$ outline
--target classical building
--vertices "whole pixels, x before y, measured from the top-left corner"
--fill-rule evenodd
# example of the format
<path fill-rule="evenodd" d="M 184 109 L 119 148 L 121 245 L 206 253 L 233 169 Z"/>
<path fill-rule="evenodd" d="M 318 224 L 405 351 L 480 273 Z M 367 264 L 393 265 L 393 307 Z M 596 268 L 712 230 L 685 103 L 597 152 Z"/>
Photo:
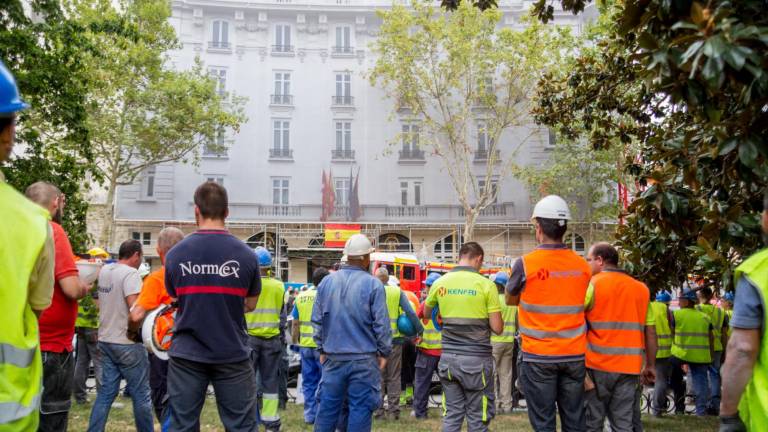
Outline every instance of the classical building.
<path fill-rule="evenodd" d="M 316 265 L 327 265 L 340 258 L 340 250 L 325 247 L 322 217 L 322 189 L 324 173 L 331 173 L 331 186 L 335 192 L 335 207 L 327 222 L 343 222 L 349 219 L 350 181 L 359 174 L 360 226 L 375 241 L 380 250 L 410 251 L 421 259 L 454 260 L 465 217 L 438 159 L 416 146 L 414 139 L 393 144 L 394 138 L 403 132 L 418 136 L 418 125 L 392 115 L 392 103 L 381 90 L 371 86 L 363 74 L 376 62 L 369 47 L 381 22 L 375 10 L 392 6 L 388 0 L 173 0 L 172 23 L 183 47 L 169 54 L 174 67 L 191 68 L 198 57 L 218 83 L 219 92 L 248 97 L 245 109 L 248 120 L 236 135 L 226 131 L 217 138 L 229 148 L 221 154 L 204 147 L 200 165 L 176 163 L 158 165 L 147 170 L 135 184 L 118 188 L 112 249 L 130 236 L 144 242 L 147 257 L 156 256 L 154 248 L 158 230 L 171 224 L 192 232 L 194 225 L 192 194 L 201 181 L 212 180 L 223 184 L 230 194 L 230 231 L 253 246 L 265 244 L 276 253 L 279 274 L 286 280 L 303 283 Z M 525 185 L 510 176 L 499 177 L 497 202 L 483 211 L 476 229 L 475 239 L 485 246 L 489 261 L 504 263 L 534 246 L 530 218 L 531 204 Z M 510 156 L 522 136 L 531 136 L 515 157 L 521 164 L 536 164 L 546 160 L 553 144 L 548 130 L 532 125 L 506 132 L 499 141 L 501 157 Z M 499 1 L 503 14 L 502 25 L 517 27 L 532 1 Z M 580 31 L 584 17 L 557 12 L 555 23 Z M 484 169 L 488 154 L 483 136 L 477 133 L 476 170 Z M 583 251 L 585 244 L 577 229 L 571 244 Z"/>

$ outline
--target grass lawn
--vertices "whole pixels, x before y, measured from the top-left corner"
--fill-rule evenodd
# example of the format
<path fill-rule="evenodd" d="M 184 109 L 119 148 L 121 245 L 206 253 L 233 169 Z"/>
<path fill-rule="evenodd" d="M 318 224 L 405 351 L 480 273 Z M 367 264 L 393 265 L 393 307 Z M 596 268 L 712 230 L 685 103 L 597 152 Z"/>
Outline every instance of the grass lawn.
<path fill-rule="evenodd" d="M 657 419 L 644 415 L 643 420 L 645 431 L 682 432 L 717 431 L 717 419 L 712 417 L 701 419 L 691 416 L 671 416 L 661 419 Z M 385 432 L 417 432 L 440 431 L 440 409 L 430 409 L 431 419 L 424 421 L 416 421 L 408 416 L 409 410 L 401 411 L 401 421 L 374 421 L 373 430 Z M 115 408 L 111 410 L 106 430 L 110 432 L 122 432 L 135 431 L 130 400 L 121 397 L 117 399 L 126 406 L 120 409 Z M 500 432 L 531 431 L 527 416 L 523 411 L 509 415 L 498 416 L 493 421 L 490 430 Z M 289 403 L 288 407 L 285 411 L 281 411 L 283 430 L 287 432 L 302 431 L 312 431 L 311 427 L 304 425 L 301 406 Z M 201 431 L 223 431 L 224 429 L 220 423 L 214 400 L 210 397 L 204 407 L 201 419 Z M 73 404 L 69 420 L 69 430 L 76 432 L 86 431 L 91 404 L 82 406 Z M 156 430 L 160 431 L 157 423 Z"/>

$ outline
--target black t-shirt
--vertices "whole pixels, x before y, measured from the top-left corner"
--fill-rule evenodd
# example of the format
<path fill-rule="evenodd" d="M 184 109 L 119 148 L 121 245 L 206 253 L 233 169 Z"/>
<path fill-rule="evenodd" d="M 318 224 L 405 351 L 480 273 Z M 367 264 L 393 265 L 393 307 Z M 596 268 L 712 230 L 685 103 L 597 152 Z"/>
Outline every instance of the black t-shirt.
<path fill-rule="evenodd" d="M 257 258 L 253 251 L 241 241 L 224 230 L 200 230 L 184 239 L 170 250 L 165 260 L 165 285 L 170 296 L 178 299 L 179 307 L 175 322 L 175 330 L 169 356 L 204 363 L 233 363 L 248 359 L 250 354 L 247 342 L 244 303 L 244 298 L 260 295 L 261 283 Z"/>

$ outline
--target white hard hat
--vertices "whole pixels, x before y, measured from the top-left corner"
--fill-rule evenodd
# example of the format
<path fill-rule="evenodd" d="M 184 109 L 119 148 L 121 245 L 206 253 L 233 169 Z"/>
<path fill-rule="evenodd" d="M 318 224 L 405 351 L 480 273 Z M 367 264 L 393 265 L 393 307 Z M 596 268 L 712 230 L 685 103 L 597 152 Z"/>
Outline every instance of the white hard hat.
<path fill-rule="evenodd" d="M 155 355 L 162 360 L 168 360 L 168 355 L 167 351 L 170 346 L 170 341 L 173 334 L 176 310 L 168 305 L 163 305 L 150 312 L 146 317 L 142 325 L 142 340 L 145 347 L 151 353 Z"/>
<path fill-rule="evenodd" d="M 149 264 L 145 262 L 141 263 L 138 269 L 139 275 L 143 278 L 150 274 L 151 270 L 151 268 Z"/>
<path fill-rule="evenodd" d="M 388 281 L 388 285 L 400 287 L 400 282 L 398 278 L 390 275 Z"/>
<path fill-rule="evenodd" d="M 535 206 L 533 211 L 532 218 L 540 218 L 558 220 L 571 220 L 571 215 L 567 204 L 564 199 L 556 195 L 550 195 L 541 199 Z"/>
<path fill-rule="evenodd" d="M 364 256 L 369 254 L 373 252 L 374 250 L 370 241 L 365 235 L 361 234 L 353 234 L 347 241 L 344 247 L 343 253 L 348 257 L 355 257 Z"/>

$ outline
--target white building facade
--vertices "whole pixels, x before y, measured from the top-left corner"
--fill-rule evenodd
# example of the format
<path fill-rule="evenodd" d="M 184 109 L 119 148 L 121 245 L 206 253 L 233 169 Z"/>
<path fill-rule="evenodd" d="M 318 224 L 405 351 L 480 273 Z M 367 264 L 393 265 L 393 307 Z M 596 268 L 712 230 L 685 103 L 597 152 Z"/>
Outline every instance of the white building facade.
<path fill-rule="evenodd" d="M 331 172 L 336 204 L 329 222 L 345 222 L 348 218 L 349 183 L 352 173 L 359 175 L 360 226 L 382 249 L 410 251 L 422 259 L 453 260 L 465 218 L 440 161 L 416 145 L 417 139 L 393 141 L 403 131 L 418 136 L 418 125 L 392 113 L 392 103 L 381 90 L 371 86 L 364 74 L 376 63 L 370 48 L 381 23 L 375 10 L 392 6 L 390 2 L 373 0 L 173 0 L 172 22 L 183 48 L 169 54 L 174 67 L 188 69 L 198 57 L 217 82 L 221 93 L 247 97 L 245 112 L 248 119 L 237 134 L 227 130 L 218 137 L 229 149 L 219 154 L 204 149 L 199 165 L 172 163 L 149 168 L 134 185 L 119 188 L 116 196 L 114 249 L 123 239 L 134 237 L 145 243 L 147 256 L 152 256 L 158 231 L 168 224 L 194 230 L 193 190 L 205 180 L 221 182 L 229 192 L 231 232 L 254 246 L 266 243 L 277 255 L 279 274 L 287 280 L 303 283 L 316 265 L 327 265 L 338 258 L 341 252 L 323 247 L 322 196 L 322 174 Z M 482 212 L 475 237 L 485 248 L 489 261 L 505 262 L 531 248 L 534 243 L 529 219 L 532 206 L 525 185 L 510 176 L 499 173 L 497 202 Z M 505 133 L 498 144 L 503 157 L 514 157 L 519 164 L 537 164 L 546 160 L 553 144 L 547 129 L 532 125 Z M 516 27 L 533 2 L 501 2 L 502 25 Z M 555 24 L 571 26 L 577 34 L 585 18 L 556 13 Z M 478 136 L 474 157 L 479 172 L 484 169 L 485 144 Z M 512 154 L 522 136 L 529 136 L 522 151 Z M 585 248 L 578 236 L 573 238 L 574 247 Z"/>

